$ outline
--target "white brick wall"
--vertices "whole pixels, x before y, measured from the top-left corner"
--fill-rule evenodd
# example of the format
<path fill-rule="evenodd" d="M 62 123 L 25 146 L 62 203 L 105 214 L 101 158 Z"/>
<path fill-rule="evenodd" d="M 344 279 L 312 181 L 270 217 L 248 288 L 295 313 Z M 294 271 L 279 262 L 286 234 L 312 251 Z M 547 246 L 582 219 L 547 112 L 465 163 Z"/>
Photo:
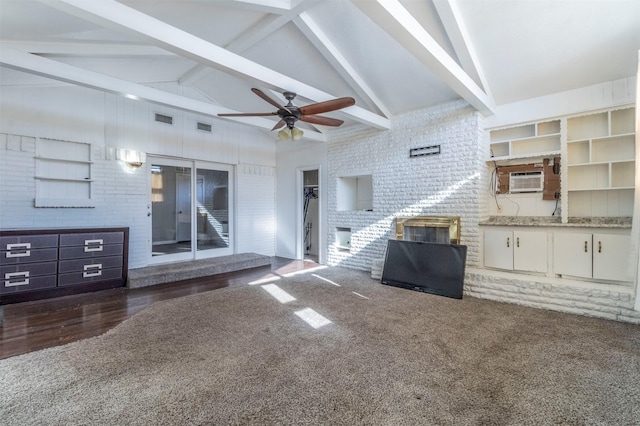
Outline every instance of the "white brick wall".
<path fill-rule="evenodd" d="M 369 271 L 374 259 L 383 257 L 386 243 L 390 236 L 395 217 L 416 215 L 461 216 L 461 243 L 468 246 L 467 265 L 476 265 L 479 257 L 479 231 L 478 224 L 482 206 L 479 195 L 481 176 L 486 168 L 481 160 L 483 131 L 482 117 L 464 101 L 458 101 L 394 118 L 392 131 L 349 129 L 332 134 L 328 149 L 328 264 Z M 337 181 L 340 176 L 373 175 L 373 211 L 337 211 Z M 336 227 L 352 228 L 351 251 L 340 251 L 333 245 Z M 440 144 L 442 152 L 438 155 L 409 158 L 409 149 Z"/>
<path fill-rule="evenodd" d="M 254 164 L 269 170 L 270 175 L 239 173 L 236 184 L 238 224 L 245 224 L 241 229 L 257 227 L 260 231 L 242 233 L 236 238 L 237 250 L 274 254 L 275 184 L 273 170 L 275 166 L 275 143 L 272 136 L 260 130 L 220 120 L 72 86 L 4 87 L 0 107 L 0 229 L 36 229 L 40 228 L 128 226 L 130 230 L 129 268 L 146 266 L 150 258 L 151 219 L 147 216 L 150 199 L 149 162 L 137 171 L 126 171 L 118 161 L 106 158 L 110 147 L 136 150 L 150 155 L 167 156 L 234 165 Z M 92 167 L 92 190 L 96 208 L 35 208 L 35 137 L 66 140 L 91 144 L 94 163 Z M 174 116 L 174 126 L 154 122 L 154 111 Z M 199 98 L 193 89 L 181 88 L 173 83 L 165 83 L 162 89 L 188 91 L 190 97 Z M 210 134 L 196 129 L 196 121 L 214 124 Z M 255 191 L 272 201 L 252 204 Z"/>
<path fill-rule="evenodd" d="M 35 188 L 35 142 L 35 138 L 24 136 L 0 134 L 0 229 L 31 229 L 77 227 L 105 227 L 126 226 L 130 228 L 129 263 L 131 267 L 146 265 L 148 251 L 146 229 L 148 220 L 147 216 L 148 190 L 147 176 L 148 170 L 144 167 L 134 172 L 126 171 L 118 161 L 106 160 L 102 148 L 93 146 L 92 182 L 92 196 L 96 204 L 95 208 L 34 208 Z M 17 140 L 21 140 L 20 150 L 15 149 Z"/>
<path fill-rule="evenodd" d="M 481 269 L 469 268 L 466 272 L 464 294 L 475 297 L 516 304 L 538 308 L 640 324 L 640 312 L 634 310 L 634 289 L 628 286 L 591 283 L 579 281 L 524 275 Z"/>

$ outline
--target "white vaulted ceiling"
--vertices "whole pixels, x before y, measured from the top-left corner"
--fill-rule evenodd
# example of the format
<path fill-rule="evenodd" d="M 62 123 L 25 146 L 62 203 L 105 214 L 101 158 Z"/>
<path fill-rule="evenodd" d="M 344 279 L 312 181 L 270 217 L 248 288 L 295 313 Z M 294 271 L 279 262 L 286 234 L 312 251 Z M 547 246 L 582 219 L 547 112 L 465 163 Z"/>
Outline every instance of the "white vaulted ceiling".
<path fill-rule="evenodd" d="M 491 115 L 495 106 L 635 75 L 640 44 L 640 1 L 634 0 L 169 0 L 0 0 L 0 85 L 75 84 L 113 93 L 135 95 L 142 99 L 210 115 L 226 112 L 271 112 L 274 108 L 249 90 L 255 86 L 284 104 L 281 92 L 290 90 L 299 94 L 294 103 L 299 106 L 345 96 L 355 97 L 357 105 L 325 115 L 345 120 L 345 127 L 357 123 L 384 129 L 396 115 L 462 98 L 486 115 Z M 152 88 L 155 83 L 171 82 L 196 89 L 211 102 L 196 101 Z M 234 119 L 269 131 L 278 118 Z M 321 140 L 331 128 L 307 126 L 307 136 Z"/>

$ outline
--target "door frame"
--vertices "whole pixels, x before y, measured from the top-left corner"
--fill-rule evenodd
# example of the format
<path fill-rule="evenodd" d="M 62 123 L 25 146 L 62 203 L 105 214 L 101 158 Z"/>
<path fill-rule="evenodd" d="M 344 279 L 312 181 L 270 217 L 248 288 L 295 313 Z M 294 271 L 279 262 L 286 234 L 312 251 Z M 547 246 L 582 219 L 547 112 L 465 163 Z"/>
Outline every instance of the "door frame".
<path fill-rule="evenodd" d="M 303 198 L 304 190 L 304 172 L 318 170 L 318 263 L 322 264 L 326 264 L 326 238 L 322 238 L 326 231 L 324 223 L 326 218 L 324 210 L 325 198 L 323 183 L 323 172 L 321 164 L 310 166 L 300 167 L 296 168 L 296 225 L 295 236 L 296 240 L 295 249 L 296 260 L 304 260 L 304 240 L 303 207 L 304 202 Z"/>
<path fill-rule="evenodd" d="M 190 211 L 191 221 L 191 250 L 187 253 L 152 256 L 153 244 L 153 214 L 148 215 L 149 219 L 147 227 L 147 241 L 148 265 L 167 263 L 181 261 L 188 261 L 234 254 L 236 245 L 235 212 L 236 197 L 235 184 L 235 166 L 228 164 L 180 158 L 148 155 L 147 160 L 149 164 L 157 164 L 178 167 L 189 167 L 191 171 L 190 189 L 191 193 L 191 207 Z M 197 250 L 197 189 L 198 169 L 228 171 L 228 217 L 229 247 L 206 250 Z M 152 211 L 151 173 L 149 173 L 147 183 L 149 212 Z"/>

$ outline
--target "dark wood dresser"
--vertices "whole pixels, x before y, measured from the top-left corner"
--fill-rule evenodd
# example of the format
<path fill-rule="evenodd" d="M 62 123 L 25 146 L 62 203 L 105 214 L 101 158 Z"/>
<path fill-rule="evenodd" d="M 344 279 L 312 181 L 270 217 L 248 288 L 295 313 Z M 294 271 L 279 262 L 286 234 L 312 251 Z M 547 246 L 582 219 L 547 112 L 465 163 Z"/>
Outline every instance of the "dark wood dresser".
<path fill-rule="evenodd" d="M 75 228 L 71 229 L 11 230 L 0 230 L 0 276 L 2 280 L 0 288 L 0 305 L 61 296 L 126 286 L 128 267 L 128 240 L 129 228 Z"/>

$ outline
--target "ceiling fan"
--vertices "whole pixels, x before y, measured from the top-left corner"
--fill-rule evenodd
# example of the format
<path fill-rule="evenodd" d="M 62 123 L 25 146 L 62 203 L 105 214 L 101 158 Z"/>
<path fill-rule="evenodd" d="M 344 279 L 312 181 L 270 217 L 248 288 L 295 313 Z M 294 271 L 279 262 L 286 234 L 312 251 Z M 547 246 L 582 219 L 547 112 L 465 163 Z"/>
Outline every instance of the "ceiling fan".
<path fill-rule="evenodd" d="M 300 107 L 293 105 L 291 101 L 295 98 L 296 93 L 286 91 L 282 94 L 288 101 L 287 105 L 282 105 L 268 96 L 263 92 L 256 88 L 251 88 L 253 92 L 265 101 L 278 108 L 278 111 L 267 113 L 241 113 L 219 114 L 217 116 L 226 117 L 259 116 L 278 116 L 281 118 L 272 129 L 273 131 L 286 125 L 287 126 L 278 133 L 279 138 L 285 140 L 291 139 L 298 140 L 303 136 L 303 131 L 295 127 L 295 124 L 298 120 L 314 124 L 338 127 L 343 124 L 342 120 L 315 115 L 318 114 L 338 110 L 355 104 L 355 100 L 350 97 L 344 97 Z"/>

